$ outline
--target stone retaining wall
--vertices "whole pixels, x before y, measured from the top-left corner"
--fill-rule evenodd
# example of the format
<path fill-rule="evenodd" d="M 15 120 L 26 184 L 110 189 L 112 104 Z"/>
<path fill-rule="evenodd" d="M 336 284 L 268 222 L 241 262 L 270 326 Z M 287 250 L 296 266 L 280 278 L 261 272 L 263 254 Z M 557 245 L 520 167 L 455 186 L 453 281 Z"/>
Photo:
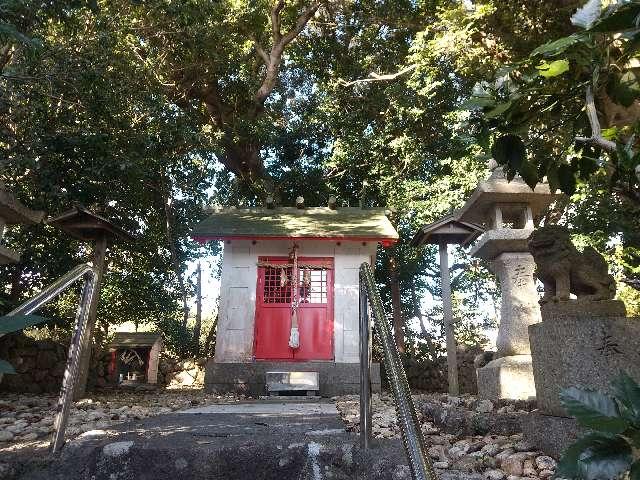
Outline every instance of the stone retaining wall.
<path fill-rule="evenodd" d="M 65 369 L 67 346 L 51 341 L 37 341 L 20 334 L 11 334 L 0 338 L 0 358 L 9 361 L 16 369 L 18 375 L 5 375 L 0 384 L 0 391 L 20 393 L 55 393 L 59 391 Z M 161 352 L 158 374 L 158 385 L 176 387 L 197 387 L 204 385 L 204 370 L 207 359 L 179 359 Z M 405 359 L 404 363 L 411 389 L 427 392 L 445 392 L 447 387 L 446 358 L 442 357 L 435 362 Z M 481 351 L 480 349 L 460 349 L 458 353 L 459 381 L 461 393 L 477 393 L 474 359 Z M 108 369 L 111 355 L 106 351 L 98 361 L 92 362 L 89 380 L 89 388 L 109 386 Z"/>
<path fill-rule="evenodd" d="M 412 389 L 427 392 L 446 392 L 448 389 L 446 357 L 442 357 L 434 361 L 418 361 L 414 359 L 404 359 L 403 362 L 409 383 Z M 477 385 L 474 361 L 475 357 L 483 351 L 478 348 L 471 348 L 467 349 L 459 349 L 457 354 L 459 378 L 460 393 L 477 394 Z"/>
<path fill-rule="evenodd" d="M 17 374 L 4 375 L 0 384 L 0 392 L 27 393 L 59 393 L 66 364 L 67 346 L 52 341 L 42 340 L 37 341 L 21 334 L 10 334 L 0 338 L 0 359 L 7 360 L 16 370 Z M 195 387 L 204 385 L 204 365 L 207 359 L 187 360 L 182 360 L 161 353 L 158 375 L 158 385 L 176 387 Z M 102 388 L 110 385 L 109 372 L 110 354 L 105 351 L 98 360 L 92 362 L 88 383 L 89 388 Z"/>
<path fill-rule="evenodd" d="M 20 334 L 8 334 L 0 339 L 0 358 L 9 362 L 15 369 L 18 374 L 4 375 L 0 384 L 0 391 L 23 393 L 39 393 L 59 391 L 66 364 L 66 349 L 63 345 L 50 341 L 37 341 Z"/>

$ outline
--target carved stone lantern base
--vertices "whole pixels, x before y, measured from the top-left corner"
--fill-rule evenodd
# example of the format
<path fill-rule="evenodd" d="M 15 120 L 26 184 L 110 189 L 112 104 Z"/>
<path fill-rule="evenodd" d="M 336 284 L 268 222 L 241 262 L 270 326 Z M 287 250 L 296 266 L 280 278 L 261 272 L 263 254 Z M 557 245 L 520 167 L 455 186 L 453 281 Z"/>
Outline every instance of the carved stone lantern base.
<path fill-rule="evenodd" d="M 479 397 L 492 400 L 505 399 L 524 400 L 536 396 L 533 374 L 531 355 L 514 355 L 510 356 L 502 357 L 492 361 L 485 366 L 477 370 L 478 382 L 478 393 Z"/>

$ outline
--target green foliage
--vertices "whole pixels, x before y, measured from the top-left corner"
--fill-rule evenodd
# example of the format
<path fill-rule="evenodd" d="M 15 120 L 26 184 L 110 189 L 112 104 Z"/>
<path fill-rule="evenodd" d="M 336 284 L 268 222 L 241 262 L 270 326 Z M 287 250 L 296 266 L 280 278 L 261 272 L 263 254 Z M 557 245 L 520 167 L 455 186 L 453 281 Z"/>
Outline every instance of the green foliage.
<path fill-rule="evenodd" d="M 573 387 L 561 392 L 562 404 L 570 415 L 575 416 L 580 426 L 593 431 L 580 439 L 565 451 L 558 466 L 558 475 L 570 478 L 577 478 L 589 480 L 617 478 L 625 472 L 629 472 L 629 478 L 636 479 L 639 472 L 640 460 L 638 453 L 640 446 L 640 387 L 627 373 L 622 373 L 613 383 L 613 396 L 608 396 L 598 392 L 583 390 Z"/>
<path fill-rule="evenodd" d="M 587 159 L 610 172 L 612 185 L 616 186 L 619 192 L 638 203 L 638 180 L 635 175 L 635 168 L 640 162 L 635 152 L 635 132 L 639 125 L 640 117 L 636 114 L 634 105 L 640 95 L 640 87 L 636 75 L 638 29 L 635 14 L 640 4 L 634 1 L 604 10 L 600 19 L 584 31 L 555 39 L 535 48 L 530 54 L 498 69 L 493 81 L 480 83 L 469 104 L 479 115 L 475 118 L 488 128 L 495 138 L 494 145 L 504 138 L 518 137 L 522 143 L 518 150 L 518 160 L 516 164 L 503 156 L 495 159 L 523 176 L 529 182 L 536 183 L 547 175 L 551 185 L 570 195 L 575 193 L 577 183 L 586 179 L 595 169 L 585 175 L 580 162 L 572 159 Z M 615 132 L 618 148 L 601 150 L 602 145 L 591 140 L 592 128 L 584 113 L 585 92 L 588 88 L 594 91 L 601 115 L 599 120 L 605 129 L 605 136 Z M 602 161 L 608 156 L 609 162 Z"/>
<path fill-rule="evenodd" d="M 0 360 L 0 374 L 16 374 L 16 372 L 13 366 L 8 362 L 4 360 Z"/>
<path fill-rule="evenodd" d="M 7 20 L 26 37 L 40 39 L 28 44 L 12 37 L 3 36 L 10 55 L 0 58 L 0 178 L 28 207 L 56 215 L 79 201 L 137 236 L 134 244 L 110 246 L 107 256 L 107 270 L 98 312 L 99 341 L 106 341 L 105 326 L 127 322 L 161 324 L 180 317 L 178 302 L 189 293 L 189 285 L 180 279 L 188 261 L 205 252 L 188 239 L 189 228 L 205 216 L 202 207 L 207 203 L 207 190 L 213 182 L 211 167 L 215 160 L 211 144 L 199 123 L 176 107 L 156 71 L 153 63 L 142 61 L 132 30 L 134 19 L 123 10 L 116 15 L 116 5 L 105 5 L 98 13 L 77 2 L 9 3 Z M 48 226 L 13 227 L 5 237 L 8 244 L 21 252 L 21 263 L 0 268 L 4 290 L 2 296 L 4 308 L 10 309 L 89 256 L 91 246 L 77 242 Z M 71 292 L 43 310 L 53 321 L 49 323 L 70 330 L 78 292 Z"/>

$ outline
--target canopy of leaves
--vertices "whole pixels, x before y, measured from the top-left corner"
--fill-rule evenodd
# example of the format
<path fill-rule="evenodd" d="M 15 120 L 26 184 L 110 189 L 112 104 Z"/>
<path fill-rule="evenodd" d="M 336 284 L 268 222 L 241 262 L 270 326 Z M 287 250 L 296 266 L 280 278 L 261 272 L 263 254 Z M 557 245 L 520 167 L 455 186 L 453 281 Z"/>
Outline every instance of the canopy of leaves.
<path fill-rule="evenodd" d="M 187 238 L 191 226 L 201 218 L 204 204 L 258 205 L 269 192 L 286 206 L 302 193 L 308 205 L 323 205 L 330 194 L 338 196 L 340 205 L 387 206 L 402 239 L 395 247 L 380 251 L 376 273 L 384 296 L 402 325 L 413 319 L 440 322 L 439 306 L 423 299 L 440 298 L 440 289 L 435 247 L 410 248 L 408 242 L 417 228 L 457 209 L 486 173 L 486 159 L 493 154 L 513 176 L 518 172 L 532 185 L 544 175 L 568 192 L 581 195 L 565 220 L 586 233 L 597 225 L 602 246 L 621 235 L 625 251 L 615 257 L 625 273 L 637 268 L 630 223 L 639 216 L 626 214 L 635 189 L 633 128 L 603 122 L 605 136 L 624 140 L 606 165 L 615 165 L 605 181 L 599 175 L 605 162 L 597 147 L 586 141 L 576 147 L 574 138 L 590 126 L 582 111 L 586 85 L 591 81 L 598 95 L 629 103 L 635 97 L 634 67 L 626 67 L 633 57 L 634 35 L 617 38 L 619 16 L 579 31 L 568 20 L 580 1 L 486 0 L 463 2 L 452 0 L 211 0 L 159 1 L 107 0 L 46 2 L 13 0 L 0 5 L 0 176 L 26 205 L 56 214 L 77 201 L 112 219 L 138 237 L 134 245 L 112 245 L 99 316 L 104 326 L 125 321 L 155 324 L 178 339 L 184 337 L 185 304 L 192 288 L 184 274 L 187 263 L 205 252 Z M 91 249 L 48 227 L 12 228 L 8 242 L 24 253 L 22 261 L 1 271 L 7 309 L 85 258 Z M 484 306 L 495 303 L 496 288 L 487 269 L 457 249 L 452 269 L 460 340 L 478 341 L 477 329 L 492 321 Z M 69 323 L 73 309 L 66 298 L 46 312 L 61 324 Z M 611 177 L 618 193 L 614 202 L 605 201 Z"/>

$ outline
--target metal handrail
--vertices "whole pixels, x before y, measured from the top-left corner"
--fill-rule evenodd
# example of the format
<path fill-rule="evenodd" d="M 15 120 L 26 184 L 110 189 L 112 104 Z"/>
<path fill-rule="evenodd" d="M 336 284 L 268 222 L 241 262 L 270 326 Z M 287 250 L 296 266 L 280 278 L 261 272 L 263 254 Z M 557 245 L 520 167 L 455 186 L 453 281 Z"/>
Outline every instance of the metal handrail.
<path fill-rule="evenodd" d="M 22 304 L 5 316 L 25 315 L 30 314 L 57 296 L 72 284 L 93 268 L 91 264 L 85 263 L 75 267 L 48 286 L 35 296 Z"/>
<path fill-rule="evenodd" d="M 57 408 L 57 413 L 54 425 L 54 432 L 51 444 L 51 453 L 55 454 L 60 451 L 64 443 L 64 437 L 75 386 L 77 380 L 79 365 L 83 347 L 82 338 L 85 332 L 91 304 L 96 291 L 96 285 L 97 273 L 94 266 L 88 262 L 75 267 L 48 286 L 35 296 L 7 314 L 7 316 L 30 314 L 57 296 L 82 277 L 85 279 L 76 315 L 74 333 L 69 350 Z"/>
<path fill-rule="evenodd" d="M 439 480 L 430 459 L 426 452 L 424 437 L 420 426 L 402 362 L 385 315 L 384 308 L 377 289 L 371 267 L 368 263 L 363 263 L 360 267 L 360 347 L 361 372 L 360 399 L 361 443 L 364 448 L 369 448 L 371 437 L 371 389 L 370 385 L 371 347 L 371 340 L 369 318 L 367 304 L 368 303 L 380 338 L 384 355 L 384 363 L 388 380 L 391 387 L 404 446 L 413 480 Z"/>

